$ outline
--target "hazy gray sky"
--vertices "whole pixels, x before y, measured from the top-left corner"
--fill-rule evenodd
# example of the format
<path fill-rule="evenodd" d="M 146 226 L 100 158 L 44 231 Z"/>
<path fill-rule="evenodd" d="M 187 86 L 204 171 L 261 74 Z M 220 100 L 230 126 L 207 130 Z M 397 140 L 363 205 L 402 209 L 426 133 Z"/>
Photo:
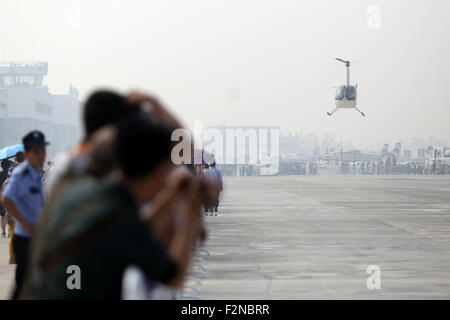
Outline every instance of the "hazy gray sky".
<path fill-rule="evenodd" d="M 207 125 L 279 125 L 284 132 L 292 131 L 322 133 L 327 131 L 362 144 L 401 138 L 438 137 L 450 141 L 450 23 L 448 18 L 450 0 L 335 1 L 241 0 L 176 0 L 165 1 L 131 0 L 126 1 L 108 0 L 38 0 L 1 0 L 0 13 L 0 60 L 41 60 L 49 62 L 49 74 L 45 82 L 53 93 L 66 92 L 70 83 L 80 89 L 82 99 L 94 88 L 105 86 L 118 89 L 141 88 L 155 93 L 191 127 L 194 120 L 203 121 Z M 325 114 L 334 107 L 334 86 L 345 83 L 345 67 L 333 60 L 336 56 L 360 61 L 352 66 L 352 82 L 358 81 L 358 104 L 367 115 L 364 119 L 355 110 L 340 110 L 331 118 Z M 381 29 L 367 28 L 368 14 L 366 10 L 371 4 L 381 8 Z"/>

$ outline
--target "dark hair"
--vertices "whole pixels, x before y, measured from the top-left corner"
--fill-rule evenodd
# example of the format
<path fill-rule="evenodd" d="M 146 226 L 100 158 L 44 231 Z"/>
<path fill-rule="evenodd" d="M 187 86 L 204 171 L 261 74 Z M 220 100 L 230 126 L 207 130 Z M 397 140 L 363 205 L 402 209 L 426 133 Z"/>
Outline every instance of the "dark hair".
<path fill-rule="evenodd" d="M 152 122 L 148 116 L 141 114 L 131 116 L 127 117 L 118 124 L 117 131 L 116 141 L 114 149 L 114 154 L 119 167 L 126 176 L 136 178 L 144 176 L 150 173 L 157 165 L 170 158 L 172 144 L 171 139 L 171 132 L 169 128 L 161 124 Z"/>
<path fill-rule="evenodd" d="M 210 166 L 214 168 L 215 166 L 216 168 L 216 163 L 214 161 Z"/>
<path fill-rule="evenodd" d="M 3 159 L 1 162 L 1 168 L 4 170 L 8 170 L 11 166 L 12 165 L 11 161 L 7 159 Z"/>
<path fill-rule="evenodd" d="M 22 151 L 18 151 L 20 152 L 17 152 L 15 156 L 15 160 L 19 163 L 20 163 L 24 162 L 25 158 L 24 160 L 24 155 Z M 26 150 L 29 151 L 29 149 Z"/>
<path fill-rule="evenodd" d="M 208 169 L 209 167 L 208 163 L 205 163 L 204 165 L 205 169 Z"/>
<path fill-rule="evenodd" d="M 92 93 L 84 105 L 83 118 L 85 129 L 85 139 L 90 138 L 92 134 L 105 125 L 115 124 L 124 117 L 139 111 L 139 108 L 127 104 L 124 98 L 118 94 L 111 91 L 102 90 Z"/>

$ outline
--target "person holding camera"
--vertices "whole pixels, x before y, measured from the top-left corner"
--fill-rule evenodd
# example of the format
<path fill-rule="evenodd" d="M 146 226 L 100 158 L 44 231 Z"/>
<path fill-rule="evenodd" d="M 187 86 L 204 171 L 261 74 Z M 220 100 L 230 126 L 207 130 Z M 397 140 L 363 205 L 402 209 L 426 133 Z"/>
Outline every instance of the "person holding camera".
<path fill-rule="evenodd" d="M 170 159 L 171 149 L 171 131 L 163 125 L 152 123 L 149 118 L 142 115 L 136 115 L 127 118 L 120 122 L 114 135 L 113 154 L 118 167 L 109 174 L 99 179 L 86 175 L 70 185 L 54 205 L 47 209 L 51 211 L 45 224 L 40 225 L 32 249 L 33 255 L 27 280 L 28 284 L 20 296 L 29 299 L 120 299 L 123 272 L 128 265 L 136 265 L 149 277 L 170 287 L 178 287 L 183 283 L 194 247 L 201 234 L 201 220 L 200 209 L 203 204 L 201 180 L 182 168 L 174 172 L 175 167 Z M 139 212 L 142 205 L 153 201 L 154 207 L 170 216 L 171 224 L 171 231 L 162 230 Z M 81 271 L 78 286 L 68 287 L 68 269 L 74 265 Z M 128 157 L 141 145 L 145 140 L 145 149 L 141 149 L 140 157 L 136 158 Z M 157 196 L 162 193 L 169 194 L 168 201 L 156 201 Z"/>

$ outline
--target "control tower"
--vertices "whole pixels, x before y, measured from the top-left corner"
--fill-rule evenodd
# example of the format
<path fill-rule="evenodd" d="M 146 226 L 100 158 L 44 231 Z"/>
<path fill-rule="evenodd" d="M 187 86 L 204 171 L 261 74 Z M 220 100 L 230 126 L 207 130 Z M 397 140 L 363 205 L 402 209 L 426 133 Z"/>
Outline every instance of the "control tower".
<path fill-rule="evenodd" d="M 67 94 L 59 95 L 50 94 L 48 87 L 43 84 L 44 79 L 48 72 L 48 62 L 43 62 L 27 61 L 23 62 L 0 62 L 0 148 L 21 143 L 21 137 L 31 130 L 42 130 L 51 144 L 48 149 L 49 157 L 53 156 L 57 153 L 68 149 L 80 139 L 80 103 L 78 95 L 78 90 L 70 85 Z"/>
<path fill-rule="evenodd" d="M 48 72 L 48 64 L 45 62 L 5 62 L 0 62 L 0 87 L 4 88 L 7 87 L 41 87 L 44 78 Z"/>

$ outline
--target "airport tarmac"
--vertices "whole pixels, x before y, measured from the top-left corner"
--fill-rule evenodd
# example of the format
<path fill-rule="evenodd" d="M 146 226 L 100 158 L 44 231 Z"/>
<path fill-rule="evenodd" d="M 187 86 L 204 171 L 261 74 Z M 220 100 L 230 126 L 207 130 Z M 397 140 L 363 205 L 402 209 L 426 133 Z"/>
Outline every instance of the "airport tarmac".
<path fill-rule="evenodd" d="M 4 300 L 9 298 L 13 285 L 14 277 L 15 265 L 9 265 L 9 257 L 8 240 L 0 236 L 0 300 Z"/>
<path fill-rule="evenodd" d="M 450 299 L 450 176 L 351 176 L 287 176 L 265 177 L 234 177 L 224 178 L 226 191 L 222 200 L 219 215 L 206 217 L 210 237 L 205 246 L 210 253 L 204 265 L 207 275 L 197 274 L 199 295 L 188 289 L 183 294 L 206 299 Z M 380 271 L 380 289 L 369 289 L 367 283 L 369 276 L 366 269 L 372 265 L 378 266 Z M 372 288 L 376 282 L 369 281 Z"/>
<path fill-rule="evenodd" d="M 204 248 L 211 254 L 193 270 L 204 268 L 207 274 L 195 271 L 196 281 L 188 281 L 197 289 L 185 289 L 182 296 L 205 299 L 450 299 L 450 176 L 322 176 L 229 177 L 224 177 L 225 189 L 218 216 L 205 216 L 210 236 Z M 8 264 L 7 239 L 0 239 L 0 299 L 7 299 L 14 276 L 14 266 Z M 369 290 L 367 286 L 367 268 L 372 265 L 378 266 L 380 270 L 380 289 Z"/>

